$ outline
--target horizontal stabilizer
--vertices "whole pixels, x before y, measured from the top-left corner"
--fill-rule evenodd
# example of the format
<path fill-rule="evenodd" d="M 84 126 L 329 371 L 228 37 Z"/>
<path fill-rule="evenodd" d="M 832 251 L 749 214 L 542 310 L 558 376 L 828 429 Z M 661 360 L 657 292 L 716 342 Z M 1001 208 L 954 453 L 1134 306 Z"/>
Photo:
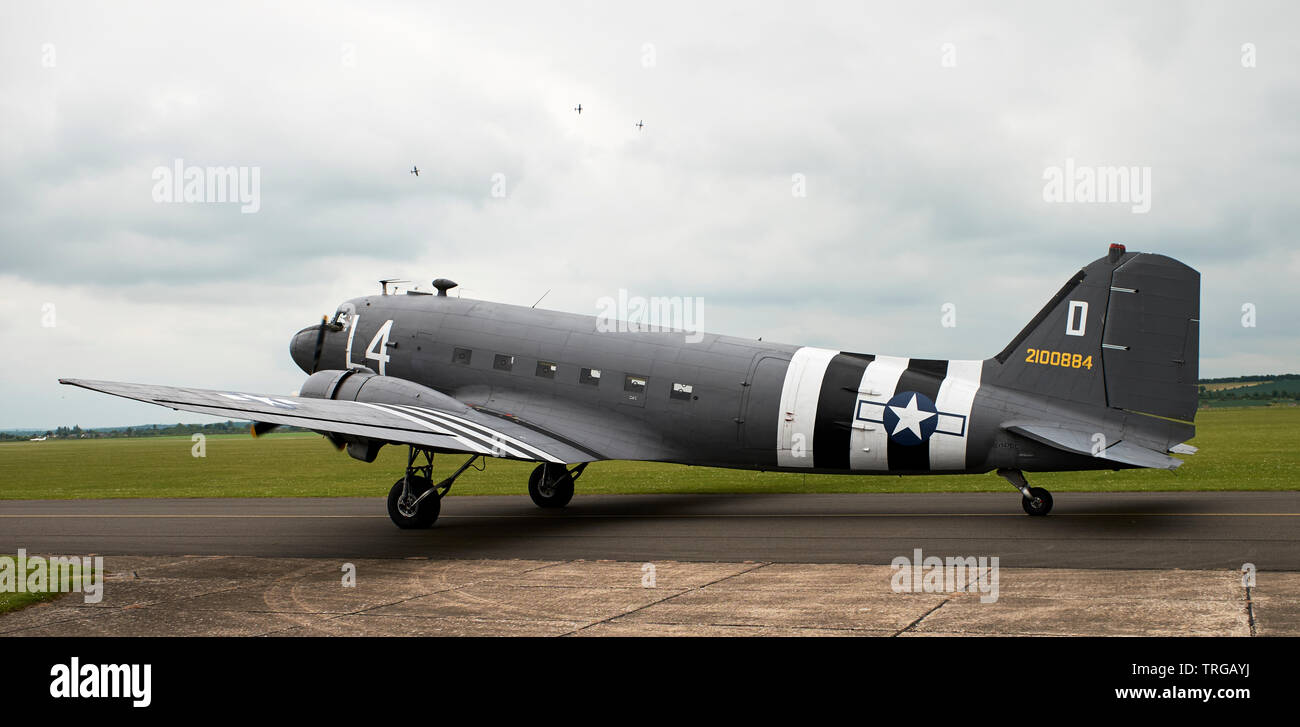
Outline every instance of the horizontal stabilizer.
<path fill-rule="evenodd" d="M 1006 430 L 1064 451 L 1102 458 L 1119 463 L 1136 467 L 1174 469 L 1182 465 L 1182 461 L 1164 454 L 1120 439 L 1094 455 L 1093 450 L 1095 433 L 1064 428 L 1054 424 L 1038 422 L 1009 422 L 1002 425 Z"/>

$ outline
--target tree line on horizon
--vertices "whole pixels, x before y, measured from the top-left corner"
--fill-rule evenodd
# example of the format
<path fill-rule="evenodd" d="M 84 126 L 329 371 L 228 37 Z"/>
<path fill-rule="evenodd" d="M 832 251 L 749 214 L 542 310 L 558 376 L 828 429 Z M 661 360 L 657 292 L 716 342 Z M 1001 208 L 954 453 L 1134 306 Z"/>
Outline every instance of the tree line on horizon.
<path fill-rule="evenodd" d="M 182 424 L 168 425 L 158 424 L 137 426 L 84 429 L 77 425 L 70 427 L 62 426 L 43 432 L 30 431 L 23 433 L 0 433 L 0 441 L 21 441 L 43 436 L 52 439 L 81 439 L 126 438 L 190 435 L 195 433 L 210 434 L 247 434 L 251 426 L 249 422 L 229 420 L 224 422 L 204 424 Z M 277 431 L 308 431 L 296 427 L 282 426 Z"/>

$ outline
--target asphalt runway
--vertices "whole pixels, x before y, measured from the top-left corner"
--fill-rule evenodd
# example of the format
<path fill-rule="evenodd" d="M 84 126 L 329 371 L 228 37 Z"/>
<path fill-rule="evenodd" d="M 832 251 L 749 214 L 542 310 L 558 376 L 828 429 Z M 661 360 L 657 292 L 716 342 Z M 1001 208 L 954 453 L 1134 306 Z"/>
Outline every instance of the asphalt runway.
<path fill-rule="evenodd" d="M 1003 568 L 1236 570 L 1250 562 L 1260 571 L 1300 571 L 1300 493 L 1059 493 L 1051 516 L 1032 519 L 1021 511 L 1017 493 L 578 496 L 560 512 L 537 509 L 525 495 L 448 497 L 434 529 L 404 532 L 391 525 L 381 498 L 83 500 L 0 501 L 0 554 L 17 552 L 148 556 L 193 555 L 325 558 L 499 559 L 885 564 L 920 547 L 928 556 L 999 556 Z"/>

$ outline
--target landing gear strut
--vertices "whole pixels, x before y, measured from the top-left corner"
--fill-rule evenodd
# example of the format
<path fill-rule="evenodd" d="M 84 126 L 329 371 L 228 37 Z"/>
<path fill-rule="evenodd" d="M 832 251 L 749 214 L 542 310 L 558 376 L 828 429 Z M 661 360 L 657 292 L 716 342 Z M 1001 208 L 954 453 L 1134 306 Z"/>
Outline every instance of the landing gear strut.
<path fill-rule="evenodd" d="M 528 490 L 530 497 L 537 506 L 544 508 L 561 508 L 568 504 L 574 493 L 574 482 L 581 474 L 588 463 L 583 462 L 570 471 L 564 464 L 552 463 L 540 463 L 530 475 Z"/>
<path fill-rule="evenodd" d="M 410 447 L 405 475 L 395 482 L 389 493 L 387 504 L 390 517 L 399 528 L 408 529 L 427 528 L 432 526 L 440 514 L 440 499 L 447 494 L 456 478 L 472 465 L 481 455 L 473 455 L 453 474 L 435 485 L 432 481 L 433 451 Z M 417 464 L 422 459 L 423 463 Z"/>
<path fill-rule="evenodd" d="M 1022 507 L 1026 513 L 1032 516 L 1045 516 L 1051 511 L 1053 504 L 1053 499 L 1050 493 L 1045 488 L 1029 487 L 1022 471 L 1015 469 L 998 469 L 997 474 L 1005 479 L 1022 493 Z"/>

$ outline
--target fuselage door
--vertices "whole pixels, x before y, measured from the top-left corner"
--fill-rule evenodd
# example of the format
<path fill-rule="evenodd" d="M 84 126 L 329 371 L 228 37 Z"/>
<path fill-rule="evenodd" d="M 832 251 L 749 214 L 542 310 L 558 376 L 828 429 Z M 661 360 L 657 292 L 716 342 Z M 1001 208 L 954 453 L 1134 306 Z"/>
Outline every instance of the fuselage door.
<path fill-rule="evenodd" d="M 788 354 L 762 353 L 755 356 L 741 398 L 740 421 L 740 443 L 743 448 L 775 451 L 777 445 L 780 399 L 785 376 L 790 360 Z"/>

